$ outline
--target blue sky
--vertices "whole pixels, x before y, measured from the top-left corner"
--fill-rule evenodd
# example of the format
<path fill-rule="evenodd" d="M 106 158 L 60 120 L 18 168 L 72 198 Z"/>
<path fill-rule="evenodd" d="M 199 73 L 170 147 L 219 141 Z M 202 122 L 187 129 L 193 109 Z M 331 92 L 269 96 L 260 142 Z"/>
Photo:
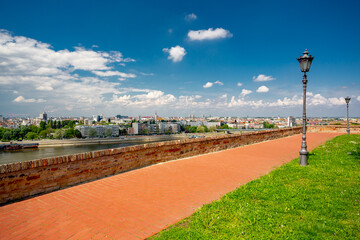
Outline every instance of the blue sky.
<path fill-rule="evenodd" d="M 156 112 L 162 116 L 186 116 L 190 114 L 220 116 L 301 116 L 302 106 L 302 74 L 296 59 L 307 48 L 315 58 L 308 76 L 308 116 L 344 116 L 346 112 L 344 97 L 351 96 L 350 116 L 359 116 L 360 108 L 360 1 L 157 1 L 0 1 L 0 94 L 0 115 L 21 114 L 34 116 L 45 110 L 52 116 L 89 116 L 102 113 L 108 116 L 121 115 L 152 115 Z"/>

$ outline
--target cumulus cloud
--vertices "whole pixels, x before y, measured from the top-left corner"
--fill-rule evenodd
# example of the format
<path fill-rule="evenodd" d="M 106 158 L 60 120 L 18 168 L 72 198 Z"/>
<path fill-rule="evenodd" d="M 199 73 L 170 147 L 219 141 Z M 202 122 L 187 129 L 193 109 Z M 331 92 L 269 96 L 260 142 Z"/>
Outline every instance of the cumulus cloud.
<path fill-rule="evenodd" d="M 255 91 L 259 93 L 264 93 L 269 92 L 269 88 L 265 86 L 261 86 Z"/>
<path fill-rule="evenodd" d="M 340 98 L 330 98 L 327 100 L 331 103 L 329 104 L 336 105 L 342 105 L 346 104 L 345 99 L 342 97 L 338 97 Z"/>
<path fill-rule="evenodd" d="M 237 84 L 238 88 L 239 87 L 243 86 L 243 84 L 239 82 Z"/>
<path fill-rule="evenodd" d="M 212 82 L 208 82 L 204 85 L 202 86 L 205 88 L 209 88 L 213 86 L 213 83 Z"/>
<path fill-rule="evenodd" d="M 137 109 L 153 110 L 157 108 L 169 111 L 173 109 L 186 111 L 190 109 L 217 109 L 221 110 L 229 108 L 262 108 L 277 107 L 285 108 L 298 107 L 302 105 L 302 97 L 295 96 L 278 99 L 272 101 L 254 100 L 247 97 L 252 91 L 243 88 L 238 97 L 221 94 L 217 97 L 209 97 L 198 95 L 184 95 L 178 96 L 155 89 L 129 88 L 122 87 L 121 83 L 108 81 L 107 77 L 115 76 L 121 81 L 135 77 L 135 74 L 121 72 L 114 68 L 114 63 L 122 63 L 131 62 L 132 58 L 123 58 L 120 52 L 102 52 L 78 48 L 72 51 L 66 50 L 54 51 L 49 44 L 24 37 L 13 36 L 5 31 L 0 31 L 0 93 L 7 101 L 2 107 L 21 104 L 29 106 L 29 113 L 33 113 L 35 108 L 29 105 L 38 106 L 43 109 L 42 103 L 46 102 L 46 106 L 56 115 L 64 113 L 65 109 L 73 114 L 87 114 L 91 115 L 99 111 L 103 112 L 130 111 Z M 307 99 L 308 106 L 323 106 L 330 107 L 345 104 L 344 98 L 334 96 L 328 97 L 309 92 Z M 216 85 L 223 86 L 221 81 L 207 82 L 203 87 L 212 87 Z M 360 101 L 360 96 L 353 98 Z M 83 59 L 87 64 L 80 63 Z M 82 74 L 83 70 L 87 74 Z"/>
<path fill-rule="evenodd" d="M 174 62 L 178 62 L 182 61 L 183 57 L 187 54 L 184 48 L 178 45 L 174 47 L 169 48 L 171 49 L 165 48 L 164 47 L 163 52 L 169 53 L 168 59 L 173 61 Z"/>
<path fill-rule="evenodd" d="M 253 81 L 256 82 L 264 82 L 274 80 L 276 79 L 271 76 L 267 76 L 263 74 L 259 74 L 258 76 L 253 76 Z"/>
<path fill-rule="evenodd" d="M 245 97 L 247 95 L 252 93 L 252 91 L 251 90 L 243 89 L 242 90 L 242 91 L 240 95 L 241 97 Z"/>
<path fill-rule="evenodd" d="M 360 97 L 359 95 L 356 99 L 359 101 L 360 101 Z"/>
<path fill-rule="evenodd" d="M 51 86 L 47 85 L 43 85 L 36 87 L 36 90 L 43 91 L 52 91 L 53 89 Z"/>
<path fill-rule="evenodd" d="M 131 95 L 133 94 L 128 94 L 120 96 L 114 94 L 112 100 L 108 102 L 114 104 L 123 104 L 121 105 L 143 108 L 145 108 L 153 106 L 160 106 L 172 104 L 176 101 L 176 97 L 174 95 L 170 94 L 166 94 L 162 91 L 158 90 L 138 89 L 123 89 L 129 93 L 134 92 L 144 92 L 146 93 Z"/>
<path fill-rule="evenodd" d="M 185 16 L 185 20 L 191 22 L 189 21 L 193 21 L 197 19 L 197 17 L 194 13 L 190 13 L 192 14 L 189 14 Z"/>
<path fill-rule="evenodd" d="M 13 36 L 8 32 L 4 30 L 0 30 L 0 63 L 0 72 L 4 75 L 25 75 L 42 76 L 55 75 L 73 72 L 75 70 L 93 71 L 102 70 L 110 70 L 111 68 L 108 64 L 116 62 L 118 63 L 136 61 L 130 58 L 124 58 L 120 52 L 115 51 L 105 52 L 90 50 L 80 47 L 75 47 L 73 52 L 67 49 L 56 51 L 52 49 L 51 45 L 29 38 L 21 36 Z"/>
<path fill-rule="evenodd" d="M 226 38 L 230 38 L 234 35 L 231 32 L 222 28 L 217 28 L 215 29 L 211 28 L 207 29 L 209 30 L 196 30 L 198 31 L 190 30 L 188 33 L 188 38 L 191 40 L 196 41 L 209 40 Z"/>
<path fill-rule="evenodd" d="M 22 96 L 19 96 L 13 100 L 13 102 L 20 103 L 24 102 L 27 103 L 38 103 L 45 102 L 45 100 L 43 99 L 36 99 L 32 98 L 26 99 Z"/>
<path fill-rule="evenodd" d="M 209 88 L 213 86 L 215 84 L 219 85 L 220 86 L 225 85 L 220 81 L 215 81 L 214 83 L 210 82 L 208 82 L 204 85 L 202 86 L 205 88 Z"/>
<path fill-rule="evenodd" d="M 94 73 L 96 75 L 104 77 L 117 76 L 119 76 L 123 78 L 135 78 L 136 76 L 135 74 L 129 73 L 125 73 L 117 71 L 92 71 L 92 73 Z"/>
<path fill-rule="evenodd" d="M 48 44 L 29 38 L 21 36 L 14 36 L 5 30 L 0 30 L 0 94 L 7 94 L 3 89 L 10 89 L 15 94 L 20 95 L 10 102 L 14 104 L 19 103 L 41 103 L 46 101 L 49 106 L 55 111 L 64 111 L 64 108 L 78 112 L 78 110 L 84 111 L 99 108 L 103 109 L 107 94 L 119 94 L 119 83 L 114 83 L 98 78 L 99 77 L 114 76 L 118 76 L 122 78 L 135 78 L 136 74 L 124 73 L 113 70 L 115 63 L 124 63 L 136 61 L 134 59 L 128 58 L 124 58 L 120 52 L 114 51 L 107 52 L 90 50 L 84 48 L 76 47 L 71 51 L 67 49 L 56 51 Z M 97 75 L 98 77 L 82 77 L 73 71 L 78 70 L 91 72 Z M 39 97 L 34 98 L 35 95 Z"/>

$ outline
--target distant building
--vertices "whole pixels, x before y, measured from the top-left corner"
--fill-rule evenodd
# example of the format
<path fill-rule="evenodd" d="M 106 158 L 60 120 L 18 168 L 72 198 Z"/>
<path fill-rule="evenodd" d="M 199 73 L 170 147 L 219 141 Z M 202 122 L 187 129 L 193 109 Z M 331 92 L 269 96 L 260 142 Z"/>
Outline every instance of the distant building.
<path fill-rule="evenodd" d="M 89 131 L 91 128 L 96 129 L 97 135 L 97 137 L 105 137 L 107 132 L 107 128 L 111 130 L 111 136 L 114 137 L 118 137 L 119 135 L 119 126 L 115 125 L 95 126 L 86 126 L 80 125 L 82 126 L 76 126 L 75 129 L 79 130 L 81 133 L 82 137 L 89 137 Z"/>
<path fill-rule="evenodd" d="M 91 125 L 93 120 L 89 119 L 84 119 L 84 125 Z"/>
<path fill-rule="evenodd" d="M 133 133 L 131 134 L 136 134 L 136 135 L 140 133 L 140 126 L 139 125 L 141 124 L 137 123 L 132 123 Z"/>
<path fill-rule="evenodd" d="M 93 121 L 98 122 L 102 121 L 100 120 L 102 119 L 100 115 L 93 115 Z"/>
<path fill-rule="evenodd" d="M 2 115 L 0 115 L 0 122 L 4 122 L 4 119 Z"/>
<path fill-rule="evenodd" d="M 40 119 L 41 120 L 46 122 L 47 120 L 47 113 L 45 112 L 43 113 L 41 113 L 39 117 Z"/>
<path fill-rule="evenodd" d="M 287 119 L 287 125 L 288 127 L 292 127 L 296 126 L 296 118 L 295 118 L 291 116 L 290 115 Z"/>

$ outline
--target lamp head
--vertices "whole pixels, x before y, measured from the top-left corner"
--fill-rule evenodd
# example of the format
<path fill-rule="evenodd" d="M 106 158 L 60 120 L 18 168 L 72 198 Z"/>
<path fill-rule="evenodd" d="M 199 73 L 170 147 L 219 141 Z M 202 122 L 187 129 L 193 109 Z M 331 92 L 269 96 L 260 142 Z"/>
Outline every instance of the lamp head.
<path fill-rule="evenodd" d="M 351 99 L 348 95 L 345 99 L 346 103 L 348 104 L 350 101 Z"/>
<path fill-rule="evenodd" d="M 305 72 L 305 73 L 309 71 L 312 61 L 315 58 L 310 55 L 308 55 L 309 53 L 306 48 L 306 50 L 302 53 L 304 54 L 297 59 L 298 60 L 300 64 L 301 72 Z"/>

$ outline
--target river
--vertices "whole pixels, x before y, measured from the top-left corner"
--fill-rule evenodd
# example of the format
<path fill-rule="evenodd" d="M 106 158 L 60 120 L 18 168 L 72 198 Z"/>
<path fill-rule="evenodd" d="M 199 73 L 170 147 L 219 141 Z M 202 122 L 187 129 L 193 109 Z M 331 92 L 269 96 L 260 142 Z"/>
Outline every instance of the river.
<path fill-rule="evenodd" d="M 173 139 L 157 139 L 152 140 L 148 140 L 123 142 L 124 143 L 99 144 L 86 145 L 74 146 L 66 146 L 48 147 L 36 148 L 32 149 L 12 150 L 0 151 L 0 165 L 3 164 L 19 162 L 44 158 L 73 154 L 100 150 L 107 149 L 117 148 L 129 146 L 149 143 L 154 142 L 158 142 L 167 141 Z"/>

